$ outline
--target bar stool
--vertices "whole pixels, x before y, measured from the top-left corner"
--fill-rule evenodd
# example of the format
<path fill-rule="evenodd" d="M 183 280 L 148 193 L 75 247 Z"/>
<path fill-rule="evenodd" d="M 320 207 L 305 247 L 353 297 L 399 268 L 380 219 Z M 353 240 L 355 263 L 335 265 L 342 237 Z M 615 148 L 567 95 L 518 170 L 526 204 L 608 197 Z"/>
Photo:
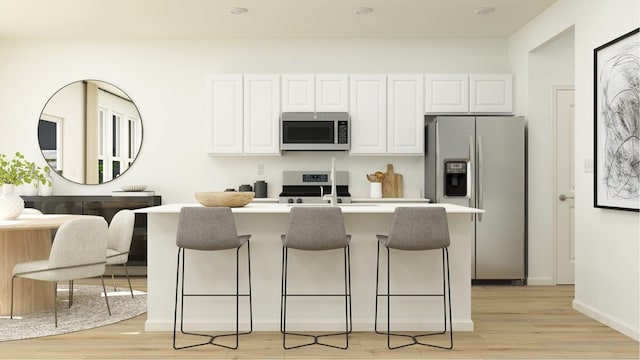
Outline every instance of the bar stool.
<path fill-rule="evenodd" d="M 376 277 L 375 326 L 375 333 L 387 335 L 387 345 L 390 350 L 417 344 L 445 349 L 453 349 L 453 343 L 450 283 L 448 248 L 450 241 L 446 210 L 442 207 L 400 207 L 395 210 L 392 220 L 389 235 L 377 235 L 378 243 Z M 390 287 L 390 249 L 410 251 L 433 250 L 442 249 L 442 293 L 432 294 L 392 294 Z M 391 332 L 390 303 L 391 297 L 443 297 L 444 330 L 439 332 L 411 335 Z M 387 293 L 379 293 L 380 249 L 382 245 L 387 249 Z M 381 295 L 387 298 L 387 331 L 378 331 L 378 299 Z M 420 342 L 418 338 L 440 334 L 445 334 L 449 328 L 449 346 L 442 346 Z M 393 347 L 390 340 L 391 336 L 406 337 L 412 339 L 411 343 Z M 447 299 L 448 301 L 448 326 L 447 323 Z"/>
<path fill-rule="evenodd" d="M 176 244 L 178 248 L 178 253 L 176 273 L 176 286 L 174 315 L 173 346 L 175 350 L 210 344 L 230 349 L 237 349 L 239 335 L 251 334 L 252 329 L 251 278 L 250 246 L 249 241 L 250 235 L 237 235 L 236 227 L 231 209 L 227 207 L 186 207 L 181 209 L 179 217 Z M 232 294 L 213 294 L 185 293 L 184 289 L 185 255 L 186 249 L 202 251 L 211 251 L 236 249 L 236 292 Z M 183 328 L 184 321 L 184 297 L 202 297 L 204 296 L 235 296 L 236 308 L 236 328 L 234 333 L 211 335 L 189 332 L 185 332 Z M 239 291 L 239 250 L 246 242 L 247 246 L 248 286 L 248 293 L 242 295 Z M 183 334 L 208 337 L 209 341 L 180 347 L 176 345 L 177 314 L 179 291 L 180 293 L 180 332 Z M 239 331 L 239 297 L 248 297 L 249 305 L 250 329 L 244 333 Z M 235 346 L 233 347 L 214 342 L 217 337 L 235 336 Z M 181 286 L 179 290 L 179 282 Z"/>
<path fill-rule="evenodd" d="M 341 349 L 348 349 L 348 337 L 352 330 L 350 263 L 349 245 L 351 236 L 346 234 L 341 209 L 337 207 L 293 207 L 290 212 L 287 233 L 281 236 L 283 247 L 282 278 L 281 307 L 281 322 L 280 330 L 283 335 L 283 349 L 291 349 L 316 344 Z M 317 293 L 311 294 L 288 293 L 287 283 L 288 271 L 288 259 L 289 249 L 308 251 L 317 251 L 343 249 L 344 259 L 344 294 L 321 294 Z M 287 297 L 301 297 L 315 296 L 322 297 L 345 297 L 345 331 L 343 332 L 314 335 L 291 332 L 286 332 Z M 287 348 L 286 335 L 293 335 L 313 338 L 312 342 Z M 337 335 L 345 335 L 345 343 L 344 347 L 319 342 L 319 338 Z"/>

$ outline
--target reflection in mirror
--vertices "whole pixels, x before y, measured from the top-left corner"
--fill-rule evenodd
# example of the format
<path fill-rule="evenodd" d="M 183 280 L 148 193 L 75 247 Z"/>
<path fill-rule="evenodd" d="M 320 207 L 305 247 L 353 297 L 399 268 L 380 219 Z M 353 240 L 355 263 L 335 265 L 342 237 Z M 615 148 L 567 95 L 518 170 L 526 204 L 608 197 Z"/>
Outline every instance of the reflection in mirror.
<path fill-rule="evenodd" d="M 59 174 L 70 181 L 83 184 L 101 184 L 112 180 L 124 173 L 133 163 L 140 149 L 142 141 L 142 122 L 137 108 L 130 98 L 121 90 L 115 86 L 105 82 L 93 80 L 86 80 L 72 83 L 58 90 L 47 102 L 40 116 L 38 128 L 38 139 L 41 151 L 49 166 Z"/>

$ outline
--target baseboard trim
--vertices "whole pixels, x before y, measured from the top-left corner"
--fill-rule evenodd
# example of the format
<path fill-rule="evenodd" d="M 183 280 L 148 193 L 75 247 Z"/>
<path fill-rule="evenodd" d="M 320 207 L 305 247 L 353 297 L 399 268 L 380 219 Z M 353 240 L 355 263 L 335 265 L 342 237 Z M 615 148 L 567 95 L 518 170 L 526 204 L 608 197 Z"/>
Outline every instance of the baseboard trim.
<path fill-rule="evenodd" d="M 576 310 L 613 329 L 635 340 L 636 341 L 640 341 L 640 333 L 639 329 L 634 329 L 628 325 L 617 319 L 611 317 L 601 312 L 596 309 L 578 301 L 574 299 L 572 303 L 572 307 Z"/>
<path fill-rule="evenodd" d="M 545 277 L 528 277 L 527 280 L 527 285 L 541 286 L 550 285 L 556 285 L 553 279 Z"/>

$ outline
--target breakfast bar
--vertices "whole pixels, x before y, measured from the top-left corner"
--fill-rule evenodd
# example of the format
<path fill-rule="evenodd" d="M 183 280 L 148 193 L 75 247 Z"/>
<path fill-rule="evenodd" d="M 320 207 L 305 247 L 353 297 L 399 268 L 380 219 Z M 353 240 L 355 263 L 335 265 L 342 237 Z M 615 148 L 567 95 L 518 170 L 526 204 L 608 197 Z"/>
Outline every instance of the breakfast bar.
<path fill-rule="evenodd" d="M 232 209 L 239 234 L 251 234 L 251 264 L 254 331 L 279 331 L 282 251 L 280 235 L 286 232 L 288 214 L 292 207 L 286 204 L 253 203 Z M 355 203 L 340 206 L 344 215 L 346 231 L 352 235 L 350 250 L 354 331 L 372 331 L 374 323 L 377 234 L 387 234 L 395 207 L 409 205 L 396 203 Z M 173 327 L 177 250 L 175 239 L 180 209 L 185 206 L 202 206 L 194 204 L 171 204 L 135 210 L 148 214 L 148 311 L 145 331 L 171 331 Z M 471 214 L 482 210 L 448 204 L 413 204 L 409 206 L 440 206 L 446 208 L 451 238 L 450 255 L 453 331 L 472 331 L 470 264 Z M 310 254 L 300 253 L 289 261 L 289 286 L 300 291 L 339 291 L 343 283 L 341 256 L 314 252 Z M 235 292 L 235 256 L 230 252 L 200 252 L 187 252 L 186 275 L 191 292 Z M 424 287 L 425 281 L 437 289 L 440 283 L 441 260 L 438 252 L 397 252 L 392 255 L 395 266 L 391 274 L 395 291 L 415 291 L 415 279 Z M 340 300 L 310 298 L 290 302 L 288 310 L 292 329 L 305 330 L 330 331 L 343 326 L 344 314 Z M 209 299 L 192 298 L 186 304 L 185 327 L 194 330 L 222 331 L 232 329 L 235 319 L 233 296 L 222 299 Z M 404 330 L 437 329 L 441 324 L 441 300 L 404 298 L 393 301 L 394 326 Z M 247 299 L 240 299 L 240 324 L 248 324 Z M 246 266 L 240 265 L 240 291 L 246 291 Z M 241 260 L 246 256 L 246 248 L 240 251 Z M 424 273 L 434 275 L 424 279 Z"/>

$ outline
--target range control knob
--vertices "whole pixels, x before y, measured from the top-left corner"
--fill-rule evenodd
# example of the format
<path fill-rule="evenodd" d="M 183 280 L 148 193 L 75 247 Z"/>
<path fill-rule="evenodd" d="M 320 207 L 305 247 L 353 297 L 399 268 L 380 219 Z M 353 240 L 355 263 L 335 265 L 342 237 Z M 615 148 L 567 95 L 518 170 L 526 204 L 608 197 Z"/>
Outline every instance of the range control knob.
<path fill-rule="evenodd" d="M 296 201 L 296 203 L 302 203 L 302 199 L 301 198 L 297 198 Z"/>
<path fill-rule="evenodd" d="M 288 198 L 287 201 L 287 203 L 291 203 L 290 204 L 294 202 L 293 198 Z"/>

